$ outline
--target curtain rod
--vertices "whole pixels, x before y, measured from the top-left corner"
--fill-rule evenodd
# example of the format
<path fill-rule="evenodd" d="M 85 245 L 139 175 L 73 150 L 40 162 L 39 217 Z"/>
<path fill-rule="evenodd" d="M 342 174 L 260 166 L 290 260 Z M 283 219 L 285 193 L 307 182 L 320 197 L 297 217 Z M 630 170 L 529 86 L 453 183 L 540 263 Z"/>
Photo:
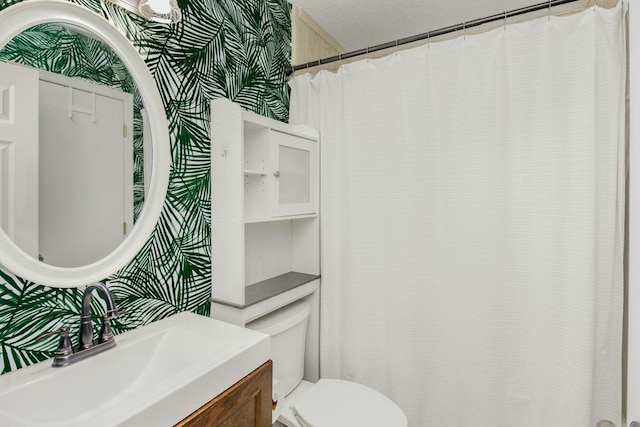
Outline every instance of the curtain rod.
<path fill-rule="evenodd" d="M 506 21 L 508 18 L 529 13 L 546 9 L 550 9 L 553 7 L 579 1 L 581 0 L 549 0 L 549 1 L 485 17 L 416 35 L 407 37 L 342 54 L 286 68 L 286 73 L 289 77 L 293 72 L 304 69 L 355 57 L 387 49 L 422 40 L 428 40 L 429 38 L 464 30 L 485 24 L 502 20 Z"/>

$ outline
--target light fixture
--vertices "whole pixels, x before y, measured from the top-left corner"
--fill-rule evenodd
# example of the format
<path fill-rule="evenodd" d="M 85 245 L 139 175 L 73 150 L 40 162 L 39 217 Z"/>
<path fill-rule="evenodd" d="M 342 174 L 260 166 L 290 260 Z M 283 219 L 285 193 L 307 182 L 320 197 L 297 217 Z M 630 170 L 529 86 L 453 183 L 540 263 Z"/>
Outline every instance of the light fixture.
<path fill-rule="evenodd" d="M 175 23 L 180 21 L 182 17 L 182 14 L 176 0 L 139 0 L 138 6 L 138 10 L 141 15 L 147 19 L 150 20 L 162 23 Z"/>

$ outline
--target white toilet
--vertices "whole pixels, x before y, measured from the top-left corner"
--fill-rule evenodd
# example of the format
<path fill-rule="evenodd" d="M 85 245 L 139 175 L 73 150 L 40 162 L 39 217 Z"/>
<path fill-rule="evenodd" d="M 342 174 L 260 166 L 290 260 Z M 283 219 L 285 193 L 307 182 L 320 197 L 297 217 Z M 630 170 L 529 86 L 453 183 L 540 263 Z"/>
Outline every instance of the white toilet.
<path fill-rule="evenodd" d="M 305 301 L 297 301 L 246 325 L 250 328 L 271 335 L 271 340 L 274 382 L 278 382 L 284 398 L 280 396 L 278 404 L 282 411 L 277 421 L 288 427 L 407 427 L 408 423 L 405 415 L 397 405 L 380 393 L 368 387 L 352 382 L 340 380 L 322 379 L 315 384 L 302 380 L 304 371 L 304 356 L 306 329 L 309 312 L 309 303 Z"/>

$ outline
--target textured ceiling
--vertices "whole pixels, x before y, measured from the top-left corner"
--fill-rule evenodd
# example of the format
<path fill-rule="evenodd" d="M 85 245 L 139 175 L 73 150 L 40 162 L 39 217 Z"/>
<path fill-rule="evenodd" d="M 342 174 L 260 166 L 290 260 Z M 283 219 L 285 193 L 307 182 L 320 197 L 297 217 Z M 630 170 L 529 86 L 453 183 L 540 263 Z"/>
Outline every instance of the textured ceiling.
<path fill-rule="evenodd" d="M 326 31 L 348 51 L 356 50 L 410 36 L 480 18 L 544 2 L 544 0 L 290 0 L 291 4 L 296 4 L 306 12 Z"/>

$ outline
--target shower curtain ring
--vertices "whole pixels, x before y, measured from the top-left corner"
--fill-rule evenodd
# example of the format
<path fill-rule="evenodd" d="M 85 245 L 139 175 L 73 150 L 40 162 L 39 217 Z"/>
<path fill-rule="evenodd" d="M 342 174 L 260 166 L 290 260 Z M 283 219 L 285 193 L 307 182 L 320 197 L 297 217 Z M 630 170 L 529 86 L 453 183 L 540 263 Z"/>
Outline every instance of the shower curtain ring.
<path fill-rule="evenodd" d="M 548 21 L 550 21 L 551 9 L 551 0 L 549 0 L 548 5 Z"/>
<path fill-rule="evenodd" d="M 466 40 L 466 21 L 464 21 L 463 24 L 463 39 Z"/>
<path fill-rule="evenodd" d="M 504 26 L 503 28 L 506 32 L 507 22 L 507 13 L 508 12 L 504 11 Z"/>

